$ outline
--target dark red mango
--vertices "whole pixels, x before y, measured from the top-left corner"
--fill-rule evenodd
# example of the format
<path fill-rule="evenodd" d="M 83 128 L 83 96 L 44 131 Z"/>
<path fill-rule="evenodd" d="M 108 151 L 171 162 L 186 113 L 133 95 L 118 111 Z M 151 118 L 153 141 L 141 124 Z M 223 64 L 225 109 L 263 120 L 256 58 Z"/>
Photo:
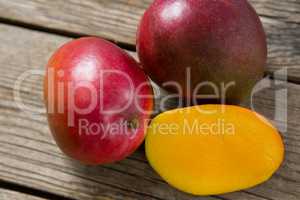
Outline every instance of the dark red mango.
<path fill-rule="evenodd" d="M 183 91 L 182 96 L 190 99 L 196 95 L 211 94 L 215 94 L 211 84 L 204 84 L 207 80 L 218 88 L 219 99 L 221 95 L 223 82 L 225 90 L 227 103 L 238 103 L 248 97 L 254 85 L 262 78 L 265 69 L 267 54 L 267 50 L 266 37 L 260 19 L 251 5 L 245 0 L 155 0 L 145 13 L 139 27 L 137 38 L 137 48 L 140 60 L 143 67 L 150 77 L 161 86 L 165 83 L 171 81 L 177 82 L 181 87 Z M 178 92 L 172 87 L 164 87 L 173 92 Z M 189 73 L 191 77 L 185 75 Z"/>

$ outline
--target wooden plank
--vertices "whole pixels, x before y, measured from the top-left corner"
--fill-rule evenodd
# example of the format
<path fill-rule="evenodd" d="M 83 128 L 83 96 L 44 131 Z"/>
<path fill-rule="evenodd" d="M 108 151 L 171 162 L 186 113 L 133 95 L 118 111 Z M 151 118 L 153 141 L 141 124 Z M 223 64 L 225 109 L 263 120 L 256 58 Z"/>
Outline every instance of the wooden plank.
<path fill-rule="evenodd" d="M 2 0 L 0 2 L 0 16 L 4 18 L 21 21 L 31 24 L 64 31 L 82 34 L 93 35 L 99 35 L 106 38 L 117 41 L 130 44 L 135 44 L 135 35 L 137 26 L 141 16 L 152 0 L 116 0 L 112 1 L 108 0 L 89 0 L 85 1 L 75 0 L 69 0 L 65 1 L 59 0 L 50 1 L 46 0 L 28 0 L 30 1 L 14 0 L 10 1 Z"/>
<path fill-rule="evenodd" d="M 143 13 L 152 0 L 116 0 L 112 1 L 108 0 L 87 0 L 83 1 L 79 0 L 29 0 L 25 1 L 21 0 L 0 0 L 0 18 L 5 21 L 14 21 L 14 23 L 23 23 L 55 30 L 59 32 L 65 32 L 82 35 L 97 35 L 118 42 L 134 45 L 137 26 Z M 299 12 L 300 8 L 300 1 L 296 0 L 290 0 L 286 1 L 278 0 L 250 0 L 260 15 L 268 36 L 269 46 L 268 74 L 285 67 L 289 67 L 289 80 L 296 82 L 300 82 L 300 16 Z"/>
<path fill-rule="evenodd" d="M 189 199 L 232 199 L 236 200 L 251 199 L 297 200 L 300 196 L 300 163 L 299 159 L 300 151 L 300 126 L 299 122 L 300 116 L 300 85 L 289 83 L 279 86 L 288 89 L 288 98 L 289 102 L 288 113 L 288 131 L 284 135 L 287 151 L 286 159 L 281 169 L 271 180 L 264 184 L 249 190 L 220 196 L 197 198 L 177 191 L 161 180 L 148 164 L 142 148 L 129 158 L 116 164 L 96 167 L 90 167 L 84 166 L 64 156 L 56 146 L 49 132 L 45 114 L 32 116 L 20 111 L 13 100 L 13 86 L 17 77 L 25 71 L 31 69 L 43 69 L 47 60 L 52 52 L 59 46 L 70 39 L 58 36 L 0 24 L 0 114 L 0 179 L 33 188 L 72 198 L 92 200 L 99 199 L 161 199 L 165 200 L 178 199 L 182 200 Z M 37 76 L 26 80 L 22 85 L 21 94 L 25 104 L 34 108 L 43 109 L 42 96 L 42 77 Z M 275 86 L 258 93 L 255 98 L 255 106 L 258 111 L 272 118 L 274 110 Z"/>
<path fill-rule="evenodd" d="M 268 37 L 268 46 L 269 50 L 268 65 L 268 72 L 271 73 L 277 70 L 286 67 L 290 68 L 288 69 L 289 80 L 299 83 L 300 81 L 300 12 L 299 14 L 300 6 L 300 1 L 296 0 L 289 0 L 285 1 L 279 0 L 250 0 L 250 1 L 260 15 Z"/>
<path fill-rule="evenodd" d="M 3 189 L 0 188 L 0 200 L 47 200 L 43 198 L 39 198 L 31 195 L 24 194 L 16 191 L 14 191 Z"/>
<path fill-rule="evenodd" d="M 65 157 L 58 149 L 49 133 L 47 122 L 44 115 L 38 115 L 32 118 L 25 113 L 20 112 L 13 100 L 13 95 L 12 88 L 17 77 L 25 71 L 31 69 L 43 69 L 51 53 L 59 46 L 71 38 L 66 38 L 4 25 L 0 25 L 0 33 L 3 37 L 0 40 L 0 72 L 1 76 L 0 81 L 0 158 L 0 179 L 65 196 L 80 199 L 167 199 L 175 197 L 184 200 L 190 196 L 177 192 L 165 183 L 155 174 L 147 163 L 143 151 L 139 151 L 129 159 L 115 165 L 99 167 L 89 167 L 83 166 Z M 34 77 L 25 81 L 21 90 L 25 105 L 30 105 L 36 108 L 43 108 L 42 97 L 42 77 Z M 210 197 L 212 200 L 217 198 Z"/>

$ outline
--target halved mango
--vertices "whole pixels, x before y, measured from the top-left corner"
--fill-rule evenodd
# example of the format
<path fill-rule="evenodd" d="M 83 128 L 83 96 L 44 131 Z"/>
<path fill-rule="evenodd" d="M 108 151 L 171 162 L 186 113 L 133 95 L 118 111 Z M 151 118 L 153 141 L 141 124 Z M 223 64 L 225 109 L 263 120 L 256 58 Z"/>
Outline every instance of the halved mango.
<path fill-rule="evenodd" d="M 152 122 L 148 130 L 146 141 L 146 152 L 149 162 L 159 175 L 171 185 L 182 191 L 196 195 L 213 195 L 231 192 L 249 188 L 259 184 L 269 179 L 279 167 L 283 160 L 284 154 L 284 146 L 281 137 L 276 129 L 264 118 L 260 115 L 254 112 L 244 108 L 236 106 L 214 105 L 203 105 L 169 111 L 159 115 Z"/>

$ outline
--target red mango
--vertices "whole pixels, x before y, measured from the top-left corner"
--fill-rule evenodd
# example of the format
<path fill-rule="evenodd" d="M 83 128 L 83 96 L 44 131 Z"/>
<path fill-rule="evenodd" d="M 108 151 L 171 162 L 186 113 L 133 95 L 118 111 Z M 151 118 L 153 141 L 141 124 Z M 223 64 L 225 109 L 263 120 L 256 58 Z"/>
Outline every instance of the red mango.
<path fill-rule="evenodd" d="M 147 10 L 142 18 L 137 35 L 137 50 L 142 66 L 153 80 L 166 89 L 172 92 L 177 93 L 187 99 L 196 99 L 207 98 L 203 95 L 209 94 L 214 95 L 212 99 L 225 100 L 229 103 L 238 103 L 249 97 L 253 87 L 263 76 L 265 70 L 267 54 L 267 46 L 265 33 L 259 17 L 247 0 L 155 0 Z M 175 81 L 178 85 L 173 85 Z"/>
<path fill-rule="evenodd" d="M 153 90 L 147 77 L 136 61 L 124 51 L 115 45 L 102 39 L 94 37 L 87 37 L 68 42 L 56 51 L 49 61 L 44 84 L 45 103 L 47 107 L 49 125 L 54 138 L 61 150 L 69 156 L 84 163 L 93 165 L 109 163 L 121 160 L 133 153 L 139 146 L 143 142 L 147 126 L 153 107 Z"/>

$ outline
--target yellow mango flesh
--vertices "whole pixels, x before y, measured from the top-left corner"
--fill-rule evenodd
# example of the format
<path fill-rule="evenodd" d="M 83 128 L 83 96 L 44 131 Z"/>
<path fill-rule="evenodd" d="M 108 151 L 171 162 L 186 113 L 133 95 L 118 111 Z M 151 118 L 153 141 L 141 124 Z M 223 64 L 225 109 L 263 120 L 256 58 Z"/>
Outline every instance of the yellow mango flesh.
<path fill-rule="evenodd" d="M 268 180 L 279 167 L 283 160 L 284 154 L 284 146 L 281 137 L 276 129 L 264 118 L 258 114 L 247 109 L 235 106 L 209 105 L 192 107 L 174 110 L 161 114 L 154 119 L 149 127 L 146 139 L 146 151 L 147 157 L 151 165 L 159 174 L 164 179 L 171 185 L 182 191 L 196 195 L 213 195 L 231 192 L 249 188 Z"/>

